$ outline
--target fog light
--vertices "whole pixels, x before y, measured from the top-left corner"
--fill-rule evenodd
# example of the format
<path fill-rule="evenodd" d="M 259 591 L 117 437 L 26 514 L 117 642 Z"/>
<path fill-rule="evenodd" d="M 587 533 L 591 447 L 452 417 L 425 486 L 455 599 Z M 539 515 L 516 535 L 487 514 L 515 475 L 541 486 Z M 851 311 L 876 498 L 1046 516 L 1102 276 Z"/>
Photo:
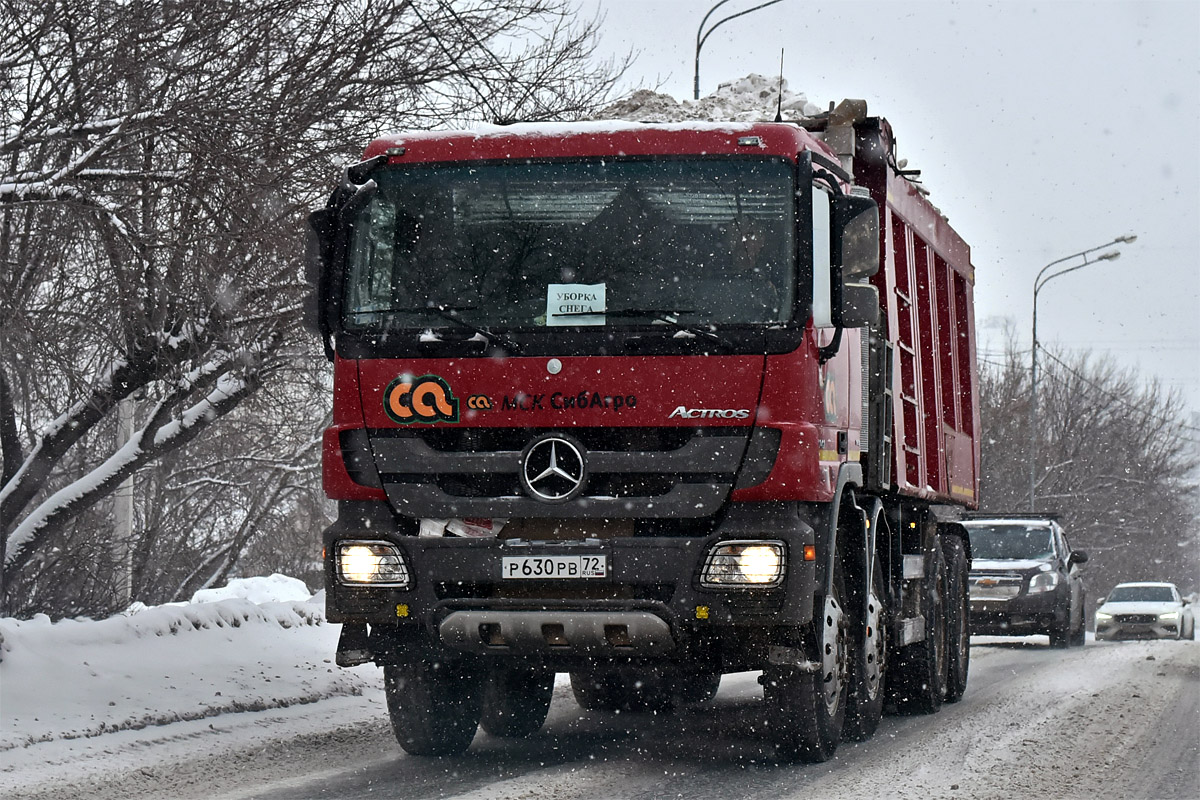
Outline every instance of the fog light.
<path fill-rule="evenodd" d="M 336 544 L 338 578 L 343 584 L 354 585 L 368 585 L 407 588 L 410 582 L 408 567 L 398 547 L 387 543 L 362 541 L 343 541 Z"/>
<path fill-rule="evenodd" d="M 706 559 L 701 577 L 701 585 L 708 588 L 742 587 L 747 588 L 768 588 L 778 586 L 783 582 L 786 566 L 786 545 L 780 541 L 725 541 L 717 544 L 710 551 Z"/>

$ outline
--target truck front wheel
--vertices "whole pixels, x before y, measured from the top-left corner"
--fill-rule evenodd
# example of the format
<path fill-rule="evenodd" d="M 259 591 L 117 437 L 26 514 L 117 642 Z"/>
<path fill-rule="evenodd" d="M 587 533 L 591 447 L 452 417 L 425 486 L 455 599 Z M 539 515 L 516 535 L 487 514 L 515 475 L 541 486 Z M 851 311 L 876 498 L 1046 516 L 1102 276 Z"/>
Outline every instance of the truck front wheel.
<path fill-rule="evenodd" d="M 789 666 L 773 667 L 765 671 L 762 679 L 769 727 L 779 759 L 785 761 L 825 762 L 832 757 L 840 740 L 845 719 L 849 679 L 850 646 L 847 620 L 844 610 L 844 582 L 840 552 L 834 561 L 833 593 L 825 599 L 813 621 L 819 656 L 817 671 L 804 672 Z"/>
<path fill-rule="evenodd" d="M 467 749 L 474 738 L 481 714 L 479 680 L 461 664 L 453 664 L 430 657 L 385 667 L 385 695 L 394 734 L 401 747 L 409 754 L 423 756 L 459 755 Z"/>
<path fill-rule="evenodd" d="M 492 670 L 484 682 L 481 707 L 480 726 L 488 733 L 499 738 L 525 738 L 542 728 L 548 713 L 554 684 L 554 672 L 530 668 L 505 666 Z"/>

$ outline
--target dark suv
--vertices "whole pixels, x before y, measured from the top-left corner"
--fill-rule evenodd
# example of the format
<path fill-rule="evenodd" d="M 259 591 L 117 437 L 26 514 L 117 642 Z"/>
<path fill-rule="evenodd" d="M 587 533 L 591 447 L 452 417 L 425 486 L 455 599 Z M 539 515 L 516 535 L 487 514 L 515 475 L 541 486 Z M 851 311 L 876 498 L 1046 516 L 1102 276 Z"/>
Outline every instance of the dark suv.
<path fill-rule="evenodd" d="M 1047 634 L 1053 647 L 1083 645 L 1085 641 L 1085 604 L 1086 590 L 1079 566 L 1088 560 L 1087 552 L 1071 549 L 1062 528 L 1054 518 L 1007 515 L 993 518 L 975 518 L 962 523 L 969 530 L 973 560 L 970 575 L 970 625 L 972 633 L 984 635 L 1014 635 Z"/>

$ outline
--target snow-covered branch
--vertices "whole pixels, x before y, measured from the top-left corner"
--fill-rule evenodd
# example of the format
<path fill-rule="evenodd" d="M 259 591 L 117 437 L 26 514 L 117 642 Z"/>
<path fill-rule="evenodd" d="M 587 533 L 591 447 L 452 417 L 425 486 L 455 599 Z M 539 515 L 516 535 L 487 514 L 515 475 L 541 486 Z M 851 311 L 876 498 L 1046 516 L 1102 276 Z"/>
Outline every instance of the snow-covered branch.
<path fill-rule="evenodd" d="M 6 570 L 17 569 L 29 558 L 38 541 L 60 519 L 73 513 L 80 505 L 92 503 L 109 493 L 130 474 L 166 450 L 178 447 L 195 437 L 208 425 L 231 410 L 255 389 L 255 382 L 228 373 L 221 376 L 214 389 L 201 400 L 185 410 L 179 417 L 164 424 L 156 424 L 158 414 L 125 444 L 95 469 L 49 496 L 18 524 L 8 536 L 4 566 Z"/>

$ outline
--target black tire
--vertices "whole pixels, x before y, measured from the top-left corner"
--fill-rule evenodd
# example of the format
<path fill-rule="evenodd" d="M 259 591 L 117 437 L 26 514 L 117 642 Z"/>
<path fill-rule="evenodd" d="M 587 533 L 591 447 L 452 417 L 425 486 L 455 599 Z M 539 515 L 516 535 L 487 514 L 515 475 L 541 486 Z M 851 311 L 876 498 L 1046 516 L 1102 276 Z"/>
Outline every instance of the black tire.
<path fill-rule="evenodd" d="M 958 702 L 965 692 L 968 678 L 970 654 L 969 607 L 969 565 L 964 544 L 960 537 L 953 535 L 942 536 L 941 548 L 946 567 L 946 601 L 945 605 L 947 678 L 944 699 L 948 703 Z"/>
<path fill-rule="evenodd" d="M 1070 614 L 1070 608 L 1068 604 L 1065 622 L 1060 624 L 1056 624 L 1051 627 L 1048 632 L 1050 647 L 1057 649 L 1064 649 L 1070 646 L 1072 636 Z"/>
<path fill-rule="evenodd" d="M 609 712 L 668 712 L 674 707 L 674 698 L 671 685 L 658 670 L 639 670 L 611 669 L 591 673 L 571 672 L 570 677 L 573 693 L 578 704 L 585 710 Z"/>
<path fill-rule="evenodd" d="M 718 692 L 722 676 L 716 672 L 704 672 L 702 673 L 680 673 L 675 680 L 674 693 L 679 704 L 690 706 L 703 704 L 713 700 Z"/>
<path fill-rule="evenodd" d="M 575 700 L 582 709 L 592 711 L 612 712 L 620 709 L 623 696 L 622 688 L 618 683 L 616 673 L 608 672 L 589 673 L 577 672 L 570 672 L 570 682 Z"/>
<path fill-rule="evenodd" d="M 404 751 L 417 756 L 439 756 L 460 754 L 467 749 L 474 738 L 480 717 L 480 687 L 478 678 L 461 666 L 431 659 L 418 662 L 385 666 L 385 696 L 395 737 Z"/>
<path fill-rule="evenodd" d="M 875 556 L 871 583 L 865 609 L 859 608 L 866 618 L 863 622 L 853 622 L 852 627 L 859 639 L 851 664 L 852 668 L 843 738 L 854 741 L 864 741 L 874 734 L 883 715 L 889 653 L 887 616 L 883 572 L 880 559 Z"/>
<path fill-rule="evenodd" d="M 1071 633 L 1069 644 L 1071 646 L 1081 647 L 1086 645 L 1086 616 L 1085 612 L 1086 606 L 1086 595 L 1081 595 L 1080 616 L 1079 624 L 1076 630 Z"/>
<path fill-rule="evenodd" d="M 491 735 L 502 738 L 525 738 L 539 730 L 545 722 L 551 702 L 555 673 L 537 669 L 513 667 L 502 667 L 491 671 L 484 682 L 481 705 L 480 726 Z"/>
<path fill-rule="evenodd" d="M 777 757 L 782 761 L 824 762 L 831 758 L 836 750 L 844 727 L 849 682 L 848 667 L 850 644 L 847 618 L 844 612 L 845 591 L 841 551 L 834 558 L 833 592 L 831 597 L 818 599 L 819 605 L 814 611 L 813 629 L 821 666 L 818 671 L 803 672 L 792 667 L 773 667 L 765 671 L 763 681 L 769 731 L 774 741 Z"/>
<path fill-rule="evenodd" d="M 900 648 L 888 685 L 890 696 L 898 712 L 913 714 L 929 714 L 939 710 L 944 700 L 947 677 L 945 607 L 946 565 L 940 547 L 935 547 L 926 555 L 925 572 L 925 593 L 928 600 L 925 611 L 925 639 Z"/>

